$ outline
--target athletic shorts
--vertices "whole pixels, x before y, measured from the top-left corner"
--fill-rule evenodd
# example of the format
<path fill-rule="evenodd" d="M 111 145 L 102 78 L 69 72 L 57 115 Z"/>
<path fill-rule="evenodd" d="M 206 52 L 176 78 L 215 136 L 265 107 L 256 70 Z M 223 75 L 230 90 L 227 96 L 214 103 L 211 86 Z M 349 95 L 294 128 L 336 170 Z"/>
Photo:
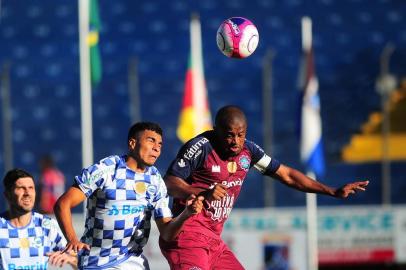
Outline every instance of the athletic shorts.
<path fill-rule="evenodd" d="M 219 238 L 215 239 L 196 232 L 188 232 L 182 231 L 178 236 L 175 241 L 167 242 L 160 238 L 159 242 L 162 254 L 164 255 L 168 262 L 171 270 L 243 270 L 244 268 L 226 244 Z"/>

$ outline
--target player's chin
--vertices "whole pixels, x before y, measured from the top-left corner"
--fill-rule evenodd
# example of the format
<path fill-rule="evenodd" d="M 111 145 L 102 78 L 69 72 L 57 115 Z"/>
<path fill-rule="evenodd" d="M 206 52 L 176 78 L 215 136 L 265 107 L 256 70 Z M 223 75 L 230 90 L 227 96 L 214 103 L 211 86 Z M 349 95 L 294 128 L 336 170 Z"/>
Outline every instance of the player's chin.
<path fill-rule="evenodd" d="M 232 147 L 234 148 L 229 148 L 228 151 L 230 156 L 238 156 L 236 155 L 240 154 L 241 150 L 242 149 L 238 148 Z"/>
<path fill-rule="evenodd" d="M 157 159 L 158 158 L 153 157 L 149 158 L 150 159 L 144 161 L 147 166 L 151 166 L 154 165 Z"/>

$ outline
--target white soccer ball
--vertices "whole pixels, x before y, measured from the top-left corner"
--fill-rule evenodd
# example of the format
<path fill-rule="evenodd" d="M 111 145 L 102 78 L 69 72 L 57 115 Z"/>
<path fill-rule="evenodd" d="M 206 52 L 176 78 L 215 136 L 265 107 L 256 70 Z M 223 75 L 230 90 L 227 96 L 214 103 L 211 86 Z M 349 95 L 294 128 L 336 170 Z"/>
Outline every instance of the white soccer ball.
<path fill-rule="evenodd" d="M 255 25 L 249 20 L 245 18 L 241 17 L 231 17 L 223 22 L 218 29 L 216 38 L 218 47 L 222 53 L 228 57 L 237 58 L 245 58 L 249 56 L 254 52 L 258 45 L 259 40 L 259 36 L 258 31 Z"/>

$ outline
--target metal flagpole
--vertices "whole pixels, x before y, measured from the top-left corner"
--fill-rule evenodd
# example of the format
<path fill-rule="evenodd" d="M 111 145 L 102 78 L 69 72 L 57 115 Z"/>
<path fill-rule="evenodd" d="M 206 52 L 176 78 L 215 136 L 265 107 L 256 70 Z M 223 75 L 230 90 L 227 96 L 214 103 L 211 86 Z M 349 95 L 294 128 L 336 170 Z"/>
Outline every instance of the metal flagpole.
<path fill-rule="evenodd" d="M 90 66 L 90 56 L 88 42 L 87 42 L 89 34 L 89 0 L 78 0 L 79 18 L 79 32 L 80 54 L 80 89 L 81 111 L 82 152 L 82 166 L 85 167 L 90 166 L 93 162 L 93 145 L 92 122 L 92 96 L 91 89 Z M 85 214 L 86 203 L 84 203 L 84 212 Z"/>
<path fill-rule="evenodd" d="M 381 96 L 381 107 L 383 119 L 382 120 L 382 162 L 381 166 L 382 170 L 382 205 L 391 205 L 391 169 L 390 150 L 389 146 L 390 134 L 390 115 L 389 100 L 391 92 L 395 90 L 396 84 L 396 77 L 389 72 L 389 63 L 390 57 L 395 49 L 395 47 L 389 42 L 385 47 L 381 55 L 380 64 L 380 75 L 376 82 L 376 87 L 377 91 Z"/>
<path fill-rule="evenodd" d="M 307 237 L 308 265 L 307 270 L 318 270 L 318 254 L 317 231 L 317 195 L 313 193 L 306 193 L 306 206 L 307 228 Z M 308 17 L 302 17 L 302 45 L 304 51 L 310 51 L 312 47 L 312 20 Z M 307 175 L 312 178 L 316 180 L 314 173 L 308 171 Z M 302 134 L 304 128 L 302 125 Z"/>

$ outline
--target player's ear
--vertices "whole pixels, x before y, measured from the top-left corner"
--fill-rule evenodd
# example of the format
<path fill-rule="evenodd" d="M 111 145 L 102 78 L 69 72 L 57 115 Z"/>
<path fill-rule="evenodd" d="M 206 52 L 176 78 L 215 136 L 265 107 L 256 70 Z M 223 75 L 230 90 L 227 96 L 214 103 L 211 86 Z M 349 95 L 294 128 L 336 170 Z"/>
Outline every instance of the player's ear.
<path fill-rule="evenodd" d="M 135 138 L 131 138 L 128 142 L 128 146 L 130 150 L 134 150 L 136 145 L 137 141 Z"/>

